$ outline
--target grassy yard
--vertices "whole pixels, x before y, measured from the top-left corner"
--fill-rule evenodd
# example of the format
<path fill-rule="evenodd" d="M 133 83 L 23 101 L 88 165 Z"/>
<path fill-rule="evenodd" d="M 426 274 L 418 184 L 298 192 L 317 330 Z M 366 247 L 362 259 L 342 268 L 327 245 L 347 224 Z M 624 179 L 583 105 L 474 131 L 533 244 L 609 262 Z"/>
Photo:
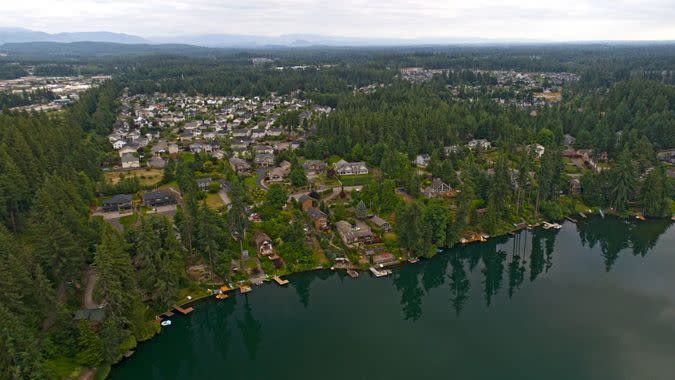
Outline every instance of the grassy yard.
<path fill-rule="evenodd" d="M 344 186 L 350 186 L 367 185 L 373 182 L 373 175 L 369 173 L 369 174 L 360 175 L 342 176 L 339 178 Z"/>
<path fill-rule="evenodd" d="M 210 209 L 217 210 L 224 206 L 224 204 L 222 200 L 218 194 L 207 193 L 206 195 L 205 202 L 206 204 Z"/>
<path fill-rule="evenodd" d="M 162 178 L 163 174 L 163 170 L 153 169 L 138 169 L 134 170 L 118 172 L 105 172 L 105 178 L 107 182 L 114 185 L 118 183 L 121 179 L 126 178 L 130 178 L 137 177 L 139 180 L 142 186 L 153 186 L 160 182 Z"/>
<path fill-rule="evenodd" d="M 123 225 L 126 231 L 126 229 L 127 229 L 139 220 L 139 215 L 134 213 L 134 214 L 124 216 L 119 219 L 119 223 Z"/>

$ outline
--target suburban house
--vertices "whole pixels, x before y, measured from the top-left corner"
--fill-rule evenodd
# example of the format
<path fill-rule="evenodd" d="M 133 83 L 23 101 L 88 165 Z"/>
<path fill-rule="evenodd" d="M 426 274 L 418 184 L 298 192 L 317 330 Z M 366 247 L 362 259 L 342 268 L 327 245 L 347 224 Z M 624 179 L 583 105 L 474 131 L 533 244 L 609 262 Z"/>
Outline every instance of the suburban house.
<path fill-rule="evenodd" d="M 255 158 L 254 159 L 255 164 L 259 166 L 260 167 L 268 167 L 274 164 L 274 156 L 271 154 L 256 154 Z"/>
<path fill-rule="evenodd" d="M 125 140 L 118 140 L 112 143 L 113 149 L 118 150 L 125 146 L 127 144 Z"/>
<path fill-rule="evenodd" d="M 451 186 L 445 183 L 439 178 L 434 178 L 431 185 L 427 187 L 422 190 L 422 194 L 430 198 L 438 196 L 446 196 L 452 192 Z"/>
<path fill-rule="evenodd" d="M 328 221 L 328 216 L 319 209 L 314 207 L 312 207 L 307 210 L 307 212 L 314 225 L 314 228 L 318 230 L 324 230 L 329 228 Z"/>
<path fill-rule="evenodd" d="M 371 222 L 377 227 L 383 230 L 384 231 L 390 231 L 391 227 L 389 223 L 385 220 L 376 215 L 375 215 L 371 217 Z"/>
<path fill-rule="evenodd" d="M 420 168 L 426 168 L 428 165 L 430 161 L 431 157 L 427 154 L 423 154 L 421 155 L 417 155 L 415 162 L 416 166 Z"/>
<path fill-rule="evenodd" d="M 249 172 L 251 168 L 250 164 L 244 160 L 239 158 L 234 157 L 229 159 L 229 162 L 233 170 L 238 174 L 243 174 Z"/>
<path fill-rule="evenodd" d="M 287 161 L 283 161 L 280 166 L 273 169 L 269 172 L 267 177 L 270 182 L 279 182 L 283 181 L 286 176 L 290 173 L 291 168 L 291 164 Z"/>
<path fill-rule="evenodd" d="M 334 164 L 334 168 L 339 175 L 357 175 L 368 174 L 368 169 L 365 162 L 354 162 L 352 163 L 341 160 Z"/>
<path fill-rule="evenodd" d="M 264 256 L 268 256 L 273 254 L 273 248 L 272 241 L 268 235 L 261 231 L 257 231 L 253 236 L 253 242 L 259 255 Z"/>
<path fill-rule="evenodd" d="M 536 154 L 537 158 L 541 158 L 545 152 L 545 147 L 542 145 L 538 144 L 534 144 L 532 145 L 528 145 L 526 146 L 526 150 L 529 154 L 530 153 L 534 152 Z"/>
<path fill-rule="evenodd" d="M 475 139 L 470 141 L 467 144 L 467 148 L 468 148 L 472 150 L 478 148 L 484 150 L 486 150 L 491 148 L 491 142 L 485 139 Z"/>
<path fill-rule="evenodd" d="M 372 243 L 375 239 L 375 237 L 370 229 L 366 226 L 357 227 L 353 227 L 349 222 L 343 220 L 336 222 L 336 226 L 338 233 L 345 244 L 348 245 L 363 243 Z"/>
<path fill-rule="evenodd" d="M 310 208 L 314 207 L 314 198 L 313 198 L 306 194 L 304 194 L 298 198 L 298 202 L 302 211 L 307 212 Z"/>
<path fill-rule="evenodd" d="M 179 153 L 180 149 L 178 145 L 174 143 L 168 145 L 168 153 L 173 155 Z"/>
<path fill-rule="evenodd" d="M 109 199 L 102 201 L 102 208 L 104 212 L 112 212 L 119 211 L 128 210 L 132 208 L 132 196 L 128 194 L 118 194 Z"/>
<path fill-rule="evenodd" d="M 165 190 L 156 190 L 143 195 L 143 203 L 148 206 L 155 207 L 175 204 L 176 200 L 175 196 L 169 191 Z"/>
<path fill-rule="evenodd" d="M 124 153 L 126 154 L 122 155 L 121 160 L 122 168 L 124 169 L 139 168 L 140 166 L 139 158 L 130 153 Z"/>
<path fill-rule="evenodd" d="M 200 178 L 196 180 L 196 183 L 198 187 L 201 191 L 205 191 L 208 189 L 208 185 L 214 181 L 209 177 L 205 178 Z"/>
<path fill-rule="evenodd" d="M 272 146 L 264 145 L 258 145 L 254 147 L 254 150 L 255 154 L 272 154 L 274 153 L 274 149 Z"/>
<path fill-rule="evenodd" d="M 326 170 L 327 165 L 325 162 L 318 160 L 306 160 L 303 164 L 303 168 L 307 173 L 311 173 L 316 174 L 323 172 Z"/>
<path fill-rule="evenodd" d="M 458 145 L 452 145 L 444 147 L 444 152 L 446 156 L 448 156 L 452 154 L 458 153 L 460 148 Z"/>
<path fill-rule="evenodd" d="M 148 166 L 155 169 L 162 169 L 164 168 L 166 164 L 166 160 L 161 157 L 157 156 L 154 156 L 147 162 Z"/>

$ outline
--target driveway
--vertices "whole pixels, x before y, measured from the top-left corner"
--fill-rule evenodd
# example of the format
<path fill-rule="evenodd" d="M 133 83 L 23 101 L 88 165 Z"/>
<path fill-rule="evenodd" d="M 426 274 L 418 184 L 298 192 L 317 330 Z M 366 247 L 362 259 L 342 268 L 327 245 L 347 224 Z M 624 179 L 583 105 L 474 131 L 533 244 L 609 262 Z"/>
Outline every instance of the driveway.
<path fill-rule="evenodd" d="M 264 180 L 266 176 L 266 172 L 270 169 L 268 168 L 259 168 L 257 169 L 256 170 L 256 185 L 261 189 L 264 191 L 268 191 L 268 187 L 265 185 Z"/>

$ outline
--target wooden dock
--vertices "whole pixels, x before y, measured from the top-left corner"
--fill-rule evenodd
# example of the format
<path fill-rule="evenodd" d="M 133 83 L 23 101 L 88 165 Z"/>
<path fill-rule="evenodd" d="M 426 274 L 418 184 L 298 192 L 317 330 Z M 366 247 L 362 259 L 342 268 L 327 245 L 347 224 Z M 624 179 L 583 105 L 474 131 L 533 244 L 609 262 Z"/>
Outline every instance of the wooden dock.
<path fill-rule="evenodd" d="M 240 293 L 243 294 L 247 293 L 252 291 L 252 288 L 250 286 L 246 285 L 241 285 L 240 288 Z"/>
<path fill-rule="evenodd" d="M 193 307 L 183 308 L 179 306 L 175 305 L 174 304 L 173 308 L 180 313 L 184 315 L 187 315 L 191 313 L 194 309 Z"/>
<path fill-rule="evenodd" d="M 271 278 L 279 285 L 285 285 L 289 283 L 289 281 L 281 278 L 280 276 L 275 276 Z"/>
<path fill-rule="evenodd" d="M 569 217 L 566 217 L 567 220 L 573 223 L 577 223 L 577 220 L 573 218 L 568 216 Z"/>
<path fill-rule="evenodd" d="M 357 278 L 359 275 L 360 274 L 356 271 L 352 269 L 348 269 L 347 272 L 348 275 L 352 278 Z"/>
<path fill-rule="evenodd" d="M 218 293 L 220 294 L 216 294 L 216 299 L 221 300 L 223 300 L 229 298 L 229 295 L 228 295 L 224 293 Z"/>

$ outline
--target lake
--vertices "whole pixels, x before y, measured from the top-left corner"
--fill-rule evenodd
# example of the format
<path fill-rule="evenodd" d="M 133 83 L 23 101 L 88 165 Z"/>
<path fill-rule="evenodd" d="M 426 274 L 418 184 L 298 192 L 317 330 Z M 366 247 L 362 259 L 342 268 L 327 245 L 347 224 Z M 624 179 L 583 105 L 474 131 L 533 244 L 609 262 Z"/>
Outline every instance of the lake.
<path fill-rule="evenodd" d="M 112 368 L 111 379 L 428 379 L 574 379 L 675 379 L 675 227 L 668 221 L 631 222 L 611 218 L 580 220 L 578 224 L 564 223 L 562 230 L 537 230 L 447 250 L 434 258 L 393 268 L 393 276 L 378 279 L 363 271 L 357 279 L 348 278 L 344 272 L 319 271 L 288 276 L 290 285 L 265 284 L 246 295 L 232 294 L 229 300 L 198 302 L 191 316 L 173 316 L 172 324 L 151 340 L 139 346 L 134 356 Z"/>

